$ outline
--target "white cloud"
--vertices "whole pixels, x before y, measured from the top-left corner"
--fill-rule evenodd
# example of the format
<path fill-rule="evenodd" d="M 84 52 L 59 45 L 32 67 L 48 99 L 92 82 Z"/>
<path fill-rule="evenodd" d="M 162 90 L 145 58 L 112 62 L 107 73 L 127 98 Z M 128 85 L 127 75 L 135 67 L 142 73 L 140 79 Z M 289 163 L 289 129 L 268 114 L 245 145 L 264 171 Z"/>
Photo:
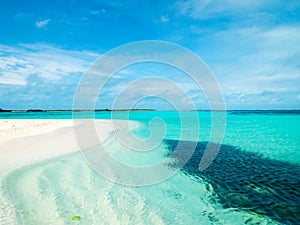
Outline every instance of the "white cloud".
<path fill-rule="evenodd" d="M 26 79 L 31 75 L 50 81 L 59 81 L 62 77 L 71 75 L 77 73 L 81 73 L 85 72 L 98 55 L 92 52 L 70 51 L 65 50 L 45 44 L 36 44 L 26 45 L 22 44 L 15 47 L 0 45 L 0 84 L 26 85 Z"/>
<path fill-rule="evenodd" d="M 300 39 L 300 27 L 294 26 L 278 26 L 274 28 L 260 28 L 256 27 L 240 28 L 234 28 L 230 30 L 216 33 L 215 36 L 223 46 L 219 51 L 218 57 L 220 57 L 219 62 L 212 66 L 219 80 L 225 93 L 234 92 L 241 92 L 245 93 L 260 92 L 266 90 L 277 90 L 300 91 L 300 77 L 300 65 L 299 61 L 300 53 L 300 47 L 298 43 Z"/>
<path fill-rule="evenodd" d="M 170 20 L 168 16 L 161 16 L 161 21 L 162 23 L 166 23 L 170 21 L 168 20 Z"/>
<path fill-rule="evenodd" d="M 4 45 L 0 45 L 0 104 L 2 108 L 24 109 L 29 108 L 47 108 L 50 106 L 56 106 L 53 108 L 72 108 L 73 98 L 80 79 L 84 73 L 99 55 L 92 52 L 84 51 L 65 50 L 51 45 L 41 44 L 21 44 L 13 46 Z"/>
<path fill-rule="evenodd" d="M 227 101 L 227 105 L 229 109 L 239 109 L 242 104 L 244 108 L 253 109 L 280 109 L 278 108 L 285 109 L 297 109 L 299 106 L 299 99 L 297 99 L 297 93 L 293 92 L 279 91 L 281 90 L 275 91 L 265 91 L 254 93 L 232 93 L 229 95 L 225 96 Z"/>
<path fill-rule="evenodd" d="M 240 1 L 234 0 L 189 0 L 185 1 L 181 0 L 176 3 L 176 7 L 177 14 L 190 17 L 194 19 L 203 19 L 211 17 L 215 17 L 219 14 L 225 14 L 229 15 L 230 14 L 233 16 L 245 13 L 246 12 L 252 12 L 261 8 L 266 7 L 271 8 L 269 7 L 277 6 L 281 3 L 275 0 L 268 1 L 254 0 L 244 0 Z M 289 5 L 293 3 L 288 3 Z M 285 6 L 288 4 L 283 5 Z"/>
<path fill-rule="evenodd" d="M 296 97 L 300 92 L 300 64 L 299 60 L 300 56 L 300 45 L 298 44 L 300 39 L 300 28 L 297 24 L 283 25 L 275 25 L 271 26 L 250 24 L 246 26 L 233 25 L 223 31 L 215 30 L 209 31 L 211 42 L 218 42 L 218 48 L 210 48 L 211 57 L 209 65 L 216 76 L 219 82 L 229 108 L 283 108 L 298 108 L 297 103 L 300 99 Z"/>
<path fill-rule="evenodd" d="M 46 19 L 44 20 L 40 20 L 35 22 L 35 26 L 40 29 L 45 28 L 45 26 L 52 20 L 50 19 Z"/>
<path fill-rule="evenodd" d="M 25 86 L 26 84 L 26 80 L 22 78 L 18 77 L 8 76 L 0 76 L 0 84 L 14 85 Z"/>

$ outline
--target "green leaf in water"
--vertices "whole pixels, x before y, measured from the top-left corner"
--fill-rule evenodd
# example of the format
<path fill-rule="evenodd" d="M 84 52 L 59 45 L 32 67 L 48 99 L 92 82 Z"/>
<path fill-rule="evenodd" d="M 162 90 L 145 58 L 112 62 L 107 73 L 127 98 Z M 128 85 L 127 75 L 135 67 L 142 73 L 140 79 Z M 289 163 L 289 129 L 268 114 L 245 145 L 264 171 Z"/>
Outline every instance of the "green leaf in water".
<path fill-rule="evenodd" d="M 71 220 L 75 221 L 76 220 L 80 220 L 82 218 L 80 216 L 76 215 L 75 215 L 71 217 Z"/>

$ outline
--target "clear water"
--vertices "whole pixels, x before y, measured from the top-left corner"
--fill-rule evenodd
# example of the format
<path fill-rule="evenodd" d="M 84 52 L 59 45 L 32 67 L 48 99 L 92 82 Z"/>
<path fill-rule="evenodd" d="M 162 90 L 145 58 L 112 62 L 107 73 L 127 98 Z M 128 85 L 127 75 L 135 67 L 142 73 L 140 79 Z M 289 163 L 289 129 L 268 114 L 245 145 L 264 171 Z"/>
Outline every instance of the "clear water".
<path fill-rule="evenodd" d="M 184 141 L 184 150 L 172 156 L 175 162 L 165 166 L 176 169 L 177 164 L 184 156 L 190 145 L 197 141 L 196 151 L 188 163 L 175 176 L 161 183 L 144 187 L 128 187 L 116 184 L 106 180 L 89 168 L 79 153 L 72 154 L 52 159 L 22 168 L 11 173 L 1 180 L 1 190 L 5 200 L 15 208 L 15 219 L 18 224 L 297 224 L 300 219 L 300 114 L 294 113 L 235 113 L 227 112 L 227 126 L 224 140 L 219 154 L 211 166 L 201 173 L 198 169 L 198 164 L 209 138 L 212 125 L 210 121 L 211 116 L 209 112 L 199 112 L 200 133 L 195 140 L 193 133 L 198 130 L 198 125 L 191 118 L 191 112 L 185 112 L 181 115 L 187 119 L 188 125 L 183 131 L 187 135 L 181 140 L 180 132 L 182 128 L 178 112 L 133 112 L 128 115 L 122 111 L 112 115 L 108 112 L 97 112 L 96 118 L 111 119 L 128 119 L 140 122 L 139 129 L 132 130 L 135 136 L 146 139 L 151 135 L 160 134 L 163 127 L 161 123 L 152 123 L 151 131 L 148 126 L 154 117 L 163 119 L 167 129 L 163 142 L 157 149 L 145 157 L 130 153 L 128 149 L 119 144 L 112 136 L 108 146 L 112 154 L 122 162 L 135 164 L 140 166 L 158 162 L 168 156 L 174 149 L 179 140 Z M 1 118 L 73 118 L 70 112 L 58 113 L 6 113 L 0 114 Z M 74 215 L 80 216 L 80 220 L 71 220 Z M 83 119 L 90 115 L 82 113 Z"/>

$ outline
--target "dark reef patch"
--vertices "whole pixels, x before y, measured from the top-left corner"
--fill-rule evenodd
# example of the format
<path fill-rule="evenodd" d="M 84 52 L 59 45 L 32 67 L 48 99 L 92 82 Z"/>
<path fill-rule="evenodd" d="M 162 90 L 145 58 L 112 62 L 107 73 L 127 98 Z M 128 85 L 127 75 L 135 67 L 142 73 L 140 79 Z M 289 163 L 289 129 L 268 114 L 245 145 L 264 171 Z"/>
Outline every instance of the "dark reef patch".
<path fill-rule="evenodd" d="M 247 152 L 233 146 L 227 145 L 221 145 L 219 153 L 211 165 L 205 171 L 198 171 L 199 164 L 204 151 L 208 143 L 203 141 L 198 143 L 186 141 L 180 141 L 168 139 L 164 141 L 170 151 L 170 155 L 175 159 L 175 163 L 169 166 L 176 167 L 180 166 L 191 150 L 193 146 L 197 146 L 192 156 L 182 169 L 183 172 L 193 176 L 202 178 L 208 181 L 214 189 L 218 201 L 222 204 L 224 208 L 237 208 L 248 211 L 251 211 L 261 215 L 265 215 L 275 220 L 284 224 L 299 224 L 300 218 L 300 166 L 285 162 L 268 159 L 256 153 Z M 179 148 L 175 153 L 177 144 Z"/>

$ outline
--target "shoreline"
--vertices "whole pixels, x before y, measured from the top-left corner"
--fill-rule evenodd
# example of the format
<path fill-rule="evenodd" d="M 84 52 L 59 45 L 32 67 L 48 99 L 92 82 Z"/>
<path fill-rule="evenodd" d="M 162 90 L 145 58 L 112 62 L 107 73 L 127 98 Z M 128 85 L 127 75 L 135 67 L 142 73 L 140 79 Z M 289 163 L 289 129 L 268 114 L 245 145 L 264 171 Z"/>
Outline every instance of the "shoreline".
<path fill-rule="evenodd" d="M 0 216 L 0 224 L 18 224 L 17 211 L 16 206 L 5 196 L 2 182 L 15 171 L 20 170 L 32 165 L 43 163 L 61 156 L 72 154 L 80 151 L 74 134 L 73 119 L 0 119 L 0 201 L 1 205 Z M 122 128 L 122 122 L 118 120 L 118 125 L 113 122 L 117 120 L 103 119 L 95 119 L 95 125 L 98 138 L 100 142 L 106 141 L 114 130 Z M 84 126 L 87 119 L 80 120 L 80 123 L 75 126 Z M 58 224 L 63 224 L 59 222 L 58 220 Z"/>
<path fill-rule="evenodd" d="M 0 179 L 7 175 L 10 172 L 16 169 L 45 160 L 49 159 L 74 152 L 79 151 L 73 129 L 73 119 L 0 119 Z M 97 129 L 97 133 L 100 141 L 104 141 L 114 129 L 113 128 L 113 124 L 111 120 L 95 119 L 96 127 L 102 129 Z"/>

